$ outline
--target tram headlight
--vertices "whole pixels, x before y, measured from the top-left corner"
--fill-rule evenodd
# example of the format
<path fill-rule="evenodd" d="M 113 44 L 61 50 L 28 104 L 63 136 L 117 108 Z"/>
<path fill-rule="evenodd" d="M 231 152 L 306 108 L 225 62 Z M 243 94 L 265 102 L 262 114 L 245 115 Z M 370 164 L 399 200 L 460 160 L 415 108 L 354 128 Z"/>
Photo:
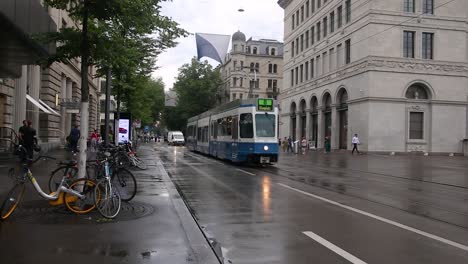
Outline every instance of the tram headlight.
<path fill-rule="evenodd" d="M 270 148 L 266 145 L 263 147 L 264 151 L 268 151 L 269 149 Z"/>

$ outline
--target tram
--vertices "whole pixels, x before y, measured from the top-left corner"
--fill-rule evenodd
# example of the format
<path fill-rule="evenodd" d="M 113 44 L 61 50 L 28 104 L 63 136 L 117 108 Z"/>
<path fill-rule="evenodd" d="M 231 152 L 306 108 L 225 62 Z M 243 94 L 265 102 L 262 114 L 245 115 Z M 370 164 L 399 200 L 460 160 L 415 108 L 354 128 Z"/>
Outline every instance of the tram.
<path fill-rule="evenodd" d="M 263 164 L 270 164 L 278 161 L 278 140 L 277 142 L 278 109 L 273 99 L 251 98 L 253 99 L 239 99 L 213 109 L 188 119 L 186 134 L 186 146 L 191 150 L 234 162 L 249 162 Z"/>

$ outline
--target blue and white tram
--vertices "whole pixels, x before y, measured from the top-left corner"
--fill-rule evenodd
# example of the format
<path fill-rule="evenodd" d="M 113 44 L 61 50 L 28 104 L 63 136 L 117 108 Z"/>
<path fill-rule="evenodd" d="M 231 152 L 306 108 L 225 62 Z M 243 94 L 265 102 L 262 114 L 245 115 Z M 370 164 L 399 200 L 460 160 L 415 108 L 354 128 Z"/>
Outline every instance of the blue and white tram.
<path fill-rule="evenodd" d="M 278 110 L 273 99 L 263 99 L 257 98 L 253 99 L 236 100 L 221 106 L 193 117 L 188 120 L 186 133 L 187 147 L 191 150 L 207 154 L 222 159 L 230 160 L 234 162 L 270 163 L 277 162 L 278 158 L 277 124 Z"/>

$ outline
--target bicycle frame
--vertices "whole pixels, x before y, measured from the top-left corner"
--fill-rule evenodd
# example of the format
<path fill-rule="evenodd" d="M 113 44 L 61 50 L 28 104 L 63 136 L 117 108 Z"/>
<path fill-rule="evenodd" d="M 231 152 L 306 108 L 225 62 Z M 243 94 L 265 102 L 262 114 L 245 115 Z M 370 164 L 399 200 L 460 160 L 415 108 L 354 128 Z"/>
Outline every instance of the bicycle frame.
<path fill-rule="evenodd" d="M 57 200 L 62 192 L 70 193 L 71 194 L 78 197 L 79 198 L 84 200 L 85 196 L 80 194 L 80 193 L 68 188 L 64 186 L 66 177 L 63 177 L 59 186 L 54 194 L 47 194 L 45 193 L 37 182 L 29 168 L 28 168 L 26 172 L 27 177 L 29 178 L 33 185 L 36 191 L 44 198 L 48 200 Z"/>

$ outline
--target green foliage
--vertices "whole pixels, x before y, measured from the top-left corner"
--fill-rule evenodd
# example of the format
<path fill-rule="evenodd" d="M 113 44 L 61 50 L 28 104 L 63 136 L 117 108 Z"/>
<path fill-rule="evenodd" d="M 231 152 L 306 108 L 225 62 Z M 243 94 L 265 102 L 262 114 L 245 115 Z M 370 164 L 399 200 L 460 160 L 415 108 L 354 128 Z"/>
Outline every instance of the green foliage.
<path fill-rule="evenodd" d="M 195 58 L 193 58 L 190 64 L 185 64 L 179 69 L 179 73 L 173 89 L 176 93 L 178 97 L 177 107 L 173 108 L 166 108 L 164 122 L 170 130 L 185 130 L 187 119 L 206 111 L 214 107 L 216 103 L 216 93 L 222 82 L 219 71 L 215 69 L 206 61 L 200 62 Z"/>

